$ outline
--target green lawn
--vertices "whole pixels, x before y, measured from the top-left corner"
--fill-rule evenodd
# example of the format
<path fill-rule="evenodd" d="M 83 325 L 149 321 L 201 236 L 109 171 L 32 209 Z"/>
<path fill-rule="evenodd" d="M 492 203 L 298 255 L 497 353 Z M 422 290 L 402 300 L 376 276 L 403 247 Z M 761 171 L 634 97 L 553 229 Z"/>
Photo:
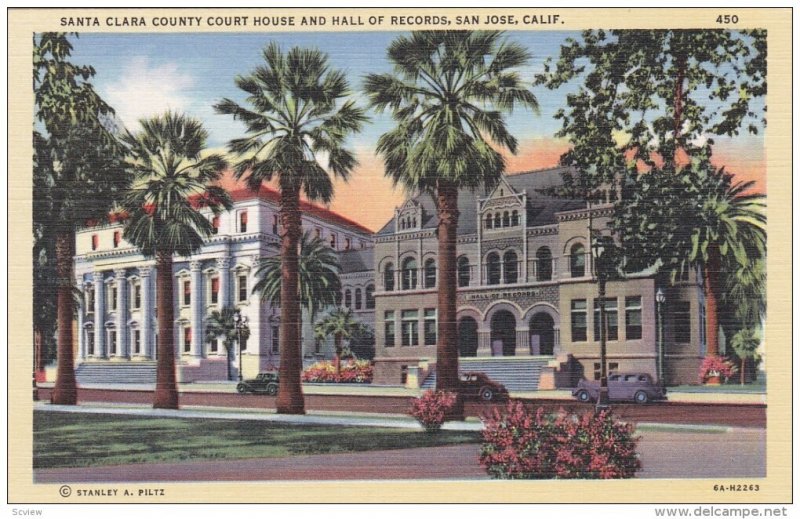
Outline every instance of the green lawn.
<path fill-rule="evenodd" d="M 293 425 L 251 420 L 227 420 L 181 419 L 34 411 L 34 468 L 73 467 L 102 465 L 200 460 L 275 457 L 388 449 L 400 449 L 480 442 L 477 432 L 441 431 L 437 434 L 430 434 L 420 430 L 359 427 Z"/>

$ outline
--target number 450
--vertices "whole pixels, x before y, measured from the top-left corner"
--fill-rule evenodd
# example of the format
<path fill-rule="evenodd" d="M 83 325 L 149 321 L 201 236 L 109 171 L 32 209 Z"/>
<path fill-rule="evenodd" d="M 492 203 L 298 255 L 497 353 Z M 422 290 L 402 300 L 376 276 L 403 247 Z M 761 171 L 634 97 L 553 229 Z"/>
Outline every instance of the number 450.
<path fill-rule="evenodd" d="M 737 24 L 740 18 L 736 15 L 719 15 L 716 19 L 717 24 Z"/>

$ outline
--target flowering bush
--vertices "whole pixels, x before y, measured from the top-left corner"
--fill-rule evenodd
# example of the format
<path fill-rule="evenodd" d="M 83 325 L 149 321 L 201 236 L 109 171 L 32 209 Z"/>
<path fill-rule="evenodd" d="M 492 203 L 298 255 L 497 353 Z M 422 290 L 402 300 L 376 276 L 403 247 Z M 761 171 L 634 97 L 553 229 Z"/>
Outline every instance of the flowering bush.
<path fill-rule="evenodd" d="M 432 432 L 438 431 L 445 420 L 447 414 L 456 403 L 457 395 L 451 392 L 428 390 L 423 395 L 412 402 L 410 413 L 418 422 L 424 426 L 427 431 Z"/>
<path fill-rule="evenodd" d="M 341 363 L 339 375 L 337 375 L 335 367 L 332 362 L 328 361 L 317 362 L 302 372 L 302 381 L 306 382 L 339 383 L 371 383 L 373 376 L 373 367 L 369 361 L 362 361 L 356 360 Z"/>
<path fill-rule="evenodd" d="M 642 467 L 635 449 L 639 438 L 634 436 L 634 426 L 616 421 L 608 410 L 597 413 L 588 413 L 578 416 L 562 412 L 547 415 L 541 407 L 534 413 L 520 402 L 511 400 L 503 410 L 494 409 L 492 413 L 482 418 L 484 426 L 480 463 L 492 477 L 499 479 L 593 479 L 630 478 Z"/>
<path fill-rule="evenodd" d="M 734 375 L 737 371 L 734 363 L 722 357 L 712 355 L 713 356 L 706 356 L 701 365 L 699 376 L 702 382 L 706 381 L 710 377 L 718 376 L 727 379 Z"/>

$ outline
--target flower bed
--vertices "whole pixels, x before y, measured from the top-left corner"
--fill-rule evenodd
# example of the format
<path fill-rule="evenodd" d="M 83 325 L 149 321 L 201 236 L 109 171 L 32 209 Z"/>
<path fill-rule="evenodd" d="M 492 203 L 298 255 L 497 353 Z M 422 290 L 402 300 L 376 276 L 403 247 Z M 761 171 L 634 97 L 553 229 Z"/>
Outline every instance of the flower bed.
<path fill-rule="evenodd" d="M 482 418 L 485 426 L 480 461 L 490 476 L 499 479 L 597 479 L 632 478 L 642 466 L 635 450 L 638 438 L 634 436 L 634 426 L 616 421 L 609 411 L 578 416 L 561 412 L 547 415 L 541 407 L 535 413 L 518 401 L 510 401 L 503 410 L 494 409 L 492 413 Z"/>
<path fill-rule="evenodd" d="M 369 361 L 356 361 L 341 362 L 339 375 L 337 375 L 334 364 L 330 361 L 322 361 L 316 363 L 304 370 L 302 377 L 302 382 L 323 383 L 371 383 L 373 378 L 373 367 Z"/>
<path fill-rule="evenodd" d="M 733 362 L 723 357 L 711 355 L 705 358 L 702 363 L 699 374 L 701 382 L 705 383 L 707 381 L 716 379 L 716 382 L 719 383 L 719 379 L 727 380 L 737 372 L 737 369 Z"/>
<path fill-rule="evenodd" d="M 440 429 L 448 413 L 455 404 L 457 396 L 455 393 L 441 391 L 427 390 L 421 397 L 417 398 L 412 401 L 412 406 L 409 412 L 429 432 L 435 432 Z"/>

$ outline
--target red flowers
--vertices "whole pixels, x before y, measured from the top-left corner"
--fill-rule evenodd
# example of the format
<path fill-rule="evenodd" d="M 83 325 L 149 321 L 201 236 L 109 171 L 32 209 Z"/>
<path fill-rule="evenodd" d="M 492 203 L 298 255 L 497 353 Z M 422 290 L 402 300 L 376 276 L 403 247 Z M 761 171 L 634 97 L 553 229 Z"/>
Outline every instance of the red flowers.
<path fill-rule="evenodd" d="M 445 420 L 446 415 L 456 402 L 457 394 L 449 392 L 428 390 L 420 397 L 413 401 L 409 414 L 412 416 L 430 432 L 438 431 Z"/>
<path fill-rule="evenodd" d="M 357 361 L 343 362 L 341 365 L 340 372 L 337 377 L 335 366 L 329 361 L 322 361 L 314 364 L 302 372 L 302 382 L 330 383 L 371 383 L 373 376 L 373 367 L 369 361 Z"/>
<path fill-rule="evenodd" d="M 732 376 L 737 372 L 736 366 L 730 361 L 722 357 L 711 355 L 713 356 L 707 356 L 702 362 L 699 375 L 702 382 L 703 382 L 710 377 L 721 377 L 726 380 Z"/>
<path fill-rule="evenodd" d="M 630 478 L 642 467 L 635 449 L 638 438 L 634 436 L 634 426 L 615 421 L 610 412 L 590 413 L 579 416 L 564 413 L 546 414 L 541 407 L 534 414 L 519 401 L 510 401 L 503 410 L 494 409 L 490 414 L 482 418 L 484 423 L 483 440 L 480 462 L 492 477 L 500 479 L 597 479 Z"/>

